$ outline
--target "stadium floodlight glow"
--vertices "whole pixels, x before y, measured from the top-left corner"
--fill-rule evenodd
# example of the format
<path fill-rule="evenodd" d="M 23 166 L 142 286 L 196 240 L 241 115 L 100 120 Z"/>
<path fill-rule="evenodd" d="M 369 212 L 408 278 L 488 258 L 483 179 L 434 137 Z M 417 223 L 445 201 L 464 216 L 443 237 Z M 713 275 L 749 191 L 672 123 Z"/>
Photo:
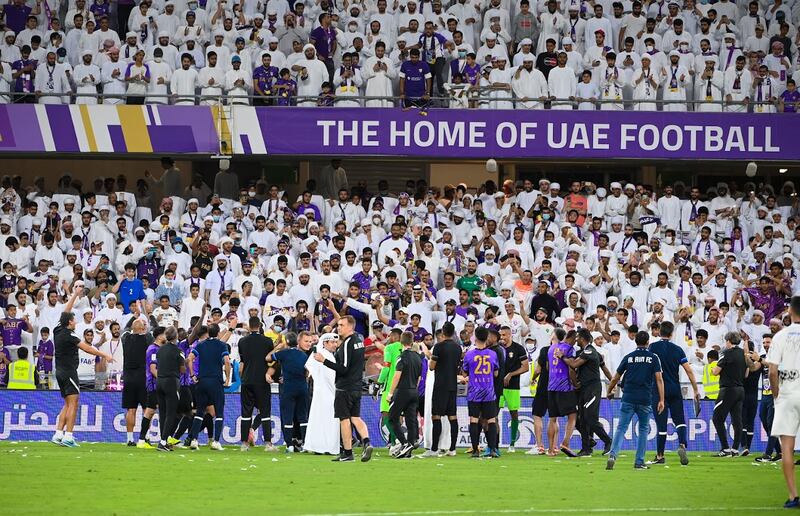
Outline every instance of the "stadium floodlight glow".
<path fill-rule="evenodd" d="M 786 168 L 781 168 L 778 170 L 780 174 L 784 174 L 789 170 Z"/>

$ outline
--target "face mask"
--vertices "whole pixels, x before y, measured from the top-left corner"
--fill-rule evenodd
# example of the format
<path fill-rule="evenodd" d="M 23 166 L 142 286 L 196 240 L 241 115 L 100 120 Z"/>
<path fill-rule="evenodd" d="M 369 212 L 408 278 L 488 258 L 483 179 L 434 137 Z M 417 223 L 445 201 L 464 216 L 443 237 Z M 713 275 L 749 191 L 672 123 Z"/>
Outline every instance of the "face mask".
<path fill-rule="evenodd" d="M 550 218 L 550 214 L 543 214 L 542 217 L 543 220 L 549 220 Z"/>
<path fill-rule="evenodd" d="M 667 237 L 666 236 L 665 240 L 667 244 L 672 245 L 674 242 L 675 238 L 671 236 Z"/>
<path fill-rule="evenodd" d="M 277 333 L 281 333 L 284 327 L 277 325 L 275 326 L 274 327 L 274 331 Z"/>
<path fill-rule="evenodd" d="M 254 198 L 256 194 L 256 192 L 254 191 L 250 191 L 249 190 L 248 195 L 250 198 Z"/>
<path fill-rule="evenodd" d="M 198 5 L 198 2 L 189 2 L 188 5 L 189 9 L 192 10 L 196 10 Z"/>
<path fill-rule="evenodd" d="M 218 215 L 213 215 L 212 217 L 214 222 L 219 222 L 220 218 L 220 216 Z"/>
<path fill-rule="evenodd" d="M 723 245 L 723 249 L 726 251 L 730 251 L 732 247 L 731 244 L 726 243 L 726 244 Z"/>
<path fill-rule="evenodd" d="M 459 50 L 459 58 L 462 59 L 466 58 L 466 54 L 467 54 L 465 50 Z"/>
<path fill-rule="evenodd" d="M 647 52 L 652 52 L 654 50 L 654 46 L 652 45 L 647 45 L 646 48 Z"/>
<path fill-rule="evenodd" d="M 162 58 L 160 57 L 155 57 L 154 60 L 156 63 L 160 63 L 162 62 Z"/>
<path fill-rule="evenodd" d="M 374 225 L 379 226 L 381 225 L 381 221 L 380 218 L 373 218 L 372 221 Z"/>

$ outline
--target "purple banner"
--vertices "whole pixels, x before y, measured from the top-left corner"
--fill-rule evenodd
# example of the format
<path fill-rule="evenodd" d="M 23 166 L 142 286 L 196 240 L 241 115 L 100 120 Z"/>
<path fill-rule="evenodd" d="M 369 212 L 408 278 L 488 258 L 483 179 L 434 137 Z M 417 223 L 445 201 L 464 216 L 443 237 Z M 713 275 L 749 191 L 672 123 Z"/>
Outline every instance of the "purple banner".
<path fill-rule="evenodd" d="M 57 391 L 14 391 L 0 390 L 0 440 L 49 440 L 53 433 L 57 417 L 63 402 Z M 121 408 L 121 392 L 81 392 L 75 433 L 78 440 L 104 442 L 125 442 L 125 410 Z M 714 401 L 703 401 L 701 413 L 695 418 L 692 401 L 684 401 L 689 447 L 691 451 L 713 452 L 720 448 L 712 421 Z M 224 411 L 223 444 L 234 444 L 240 441 L 240 394 L 226 394 Z M 360 414 L 368 426 L 371 438 L 376 445 L 385 446 L 387 434 L 382 426 L 379 403 L 373 397 L 363 396 Z M 534 444 L 534 426 L 531 414 L 532 398 L 523 397 L 520 418 L 518 446 L 526 449 Z M 600 406 L 600 421 L 607 432 L 612 433 L 618 422 L 620 401 L 603 399 Z M 461 447 L 469 446 L 468 417 L 466 399 L 459 396 L 457 410 L 460 430 L 457 444 Z M 272 426 L 275 444 L 282 443 L 279 396 L 272 395 Z M 501 432 L 501 445 L 508 445 L 510 436 L 510 415 L 504 407 L 498 416 Z M 767 441 L 767 435 L 756 419 L 752 451 L 763 451 Z M 624 434 L 622 449 L 634 449 L 638 428 L 634 421 Z M 648 433 L 648 449 L 654 449 L 657 433 L 655 421 L 651 418 Z M 667 450 L 675 450 L 677 437 L 670 419 Z M 158 416 L 156 414 L 149 435 L 154 440 L 158 434 Z M 575 432 L 570 445 L 576 449 L 580 447 L 579 435 Z M 732 426 L 725 425 L 731 438 Z"/>
<path fill-rule="evenodd" d="M 268 155 L 358 155 L 423 156 L 445 158 L 476 158 L 621 159 L 681 159 L 800 160 L 800 147 L 792 137 L 800 128 L 800 117 L 788 115 L 762 115 L 727 113 L 682 113 L 615 111 L 497 110 L 431 110 L 424 116 L 418 110 L 339 108 L 274 109 L 264 108 L 257 111 Z"/>

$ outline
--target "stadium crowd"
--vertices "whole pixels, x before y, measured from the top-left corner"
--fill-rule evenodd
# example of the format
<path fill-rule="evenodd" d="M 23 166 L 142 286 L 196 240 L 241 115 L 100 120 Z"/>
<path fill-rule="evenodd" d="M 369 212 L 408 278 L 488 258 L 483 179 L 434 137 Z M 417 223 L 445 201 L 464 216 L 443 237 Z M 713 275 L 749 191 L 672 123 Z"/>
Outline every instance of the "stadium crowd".
<path fill-rule="evenodd" d="M 673 323 L 672 341 L 684 351 L 688 366 L 680 370 L 684 398 L 701 395 L 715 400 L 720 390 L 719 362 L 733 331 L 754 363 L 762 359 L 774 334 L 791 323 L 786 301 L 800 290 L 797 278 L 800 255 L 800 203 L 789 180 L 777 192 L 768 184 L 721 182 L 705 191 L 681 183 L 659 187 L 613 182 L 603 188 L 581 180 L 562 186 L 546 179 L 431 188 L 423 181 L 408 181 L 404 190 L 390 193 L 387 183 L 350 185 L 341 162 L 332 160 L 297 197 L 288 197 L 281 186 L 261 180 L 241 185 L 233 170 L 219 171 L 212 189 L 196 176 L 186 188 L 172 159 L 163 158 L 161 172 L 144 174 L 131 189 L 125 176 L 97 178 L 91 188 L 65 174 L 50 191 L 41 177 L 24 187 L 20 176 L 1 178 L 0 257 L 0 307 L 3 311 L 0 383 L 8 383 L 8 364 L 34 356 L 40 387 L 54 386 L 54 331 L 66 311 L 76 314 L 75 334 L 106 359 L 81 351 L 77 375 L 82 389 L 120 389 L 128 360 L 124 338 L 133 334 L 147 346 L 171 329 L 188 355 L 196 339 L 198 324 L 216 325 L 229 350 L 232 367 L 226 371 L 225 390 L 236 393 L 241 387 L 239 342 L 254 331 L 278 346 L 290 341 L 307 353 L 346 318 L 366 350 L 364 377 L 390 387 L 388 347 L 409 331 L 408 344 L 428 355 L 448 322 L 462 352 L 474 345 L 478 328 L 491 329 L 504 345 L 518 346 L 515 387 L 524 397 L 537 390 L 535 379 L 547 368 L 540 355 L 552 342 L 587 337 L 612 372 L 636 346 L 637 332 L 648 332 L 655 342 L 664 322 Z M 753 438 L 759 393 L 770 394 L 764 367 L 745 382 L 743 447 Z M 159 188 L 166 196 L 154 198 L 149 187 Z M 769 408 L 762 406 L 761 416 L 766 428 Z"/>
<path fill-rule="evenodd" d="M 445 107 L 501 109 L 628 109 L 673 111 L 796 112 L 800 96 L 795 84 L 800 66 L 797 2 L 790 1 L 672 1 L 490 0 L 392 0 L 343 1 L 229 0 L 120 0 L 11 0 L 2 7 L 0 53 L 0 103 L 15 102 L 102 104 L 215 104 L 388 107 L 396 105 Z"/>

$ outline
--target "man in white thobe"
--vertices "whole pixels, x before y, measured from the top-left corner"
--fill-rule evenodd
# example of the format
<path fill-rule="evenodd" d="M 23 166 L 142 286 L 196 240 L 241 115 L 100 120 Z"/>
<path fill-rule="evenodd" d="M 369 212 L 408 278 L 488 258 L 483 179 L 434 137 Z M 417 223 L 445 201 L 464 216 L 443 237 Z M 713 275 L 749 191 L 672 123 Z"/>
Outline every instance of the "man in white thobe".
<path fill-rule="evenodd" d="M 559 51 L 557 59 L 557 67 L 550 70 L 548 77 L 548 89 L 551 100 L 554 100 L 551 109 L 558 110 L 571 110 L 573 107 L 573 102 L 576 92 L 577 82 L 573 70 L 566 66 L 567 60 L 567 53 L 563 51 Z M 563 99 L 559 101 L 555 101 L 555 99 Z"/>
<path fill-rule="evenodd" d="M 521 106 L 527 109 L 543 109 L 543 105 L 542 101 L 546 100 L 548 93 L 548 88 L 547 81 L 542 72 L 534 67 L 534 58 L 532 53 L 523 57 L 522 65 L 517 68 L 512 78 L 511 84 L 514 94 L 519 101 L 516 106 Z"/>
<path fill-rule="evenodd" d="M 38 97 L 38 104 L 63 104 L 61 94 L 70 93 L 71 89 L 65 70 L 64 65 L 56 62 L 56 52 L 51 50 L 47 54 L 45 62 L 40 64 L 37 68 L 35 78 L 34 89 Z"/>
<path fill-rule="evenodd" d="M 97 87 L 101 82 L 101 72 L 98 66 L 92 63 L 94 53 L 90 50 L 85 50 L 82 55 L 82 63 L 75 66 L 73 73 L 74 80 L 76 85 L 76 93 L 79 95 L 86 95 L 76 97 L 75 104 L 97 104 Z"/>
<path fill-rule="evenodd" d="M 338 454 L 340 450 L 340 427 L 339 422 L 334 416 L 335 378 L 336 372 L 313 359 L 313 354 L 307 361 L 305 366 L 313 380 L 313 395 L 309 414 L 304 447 L 307 452 L 328 454 Z M 326 333 L 321 336 L 316 346 L 316 352 L 322 354 L 325 359 L 335 363 L 334 353 L 339 344 L 338 334 Z"/>
<path fill-rule="evenodd" d="M 736 58 L 735 65 L 724 71 L 724 84 L 723 88 L 726 100 L 725 111 L 730 112 L 746 112 L 750 97 L 752 78 L 750 71 L 745 69 L 746 58 L 742 54 Z"/>
<path fill-rule="evenodd" d="M 298 90 L 297 97 L 310 97 L 307 99 L 298 101 L 298 106 L 307 107 L 313 107 L 317 104 L 316 100 L 321 91 L 322 83 L 328 80 L 328 71 L 324 62 L 317 59 L 314 45 L 310 44 L 306 44 L 303 49 L 305 59 L 300 60 L 291 67 L 292 73 L 296 75 Z"/>
<path fill-rule="evenodd" d="M 389 57 L 385 54 L 386 46 L 383 41 L 378 41 L 375 45 L 375 55 L 367 59 L 361 69 L 363 79 L 366 83 L 365 96 L 388 97 L 393 96 L 393 80 L 397 78 L 397 71 Z M 366 107 L 392 107 L 393 103 L 391 99 L 375 99 L 366 101 Z"/>
<path fill-rule="evenodd" d="M 664 86 L 663 97 L 664 100 L 675 101 L 664 105 L 663 110 L 676 112 L 681 111 L 687 111 L 686 100 L 686 89 L 691 79 L 687 69 L 679 63 L 681 56 L 677 50 L 674 50 L 669 53 L 670 64 L 664 71 L 662 75 L 662 82 Z"/>

